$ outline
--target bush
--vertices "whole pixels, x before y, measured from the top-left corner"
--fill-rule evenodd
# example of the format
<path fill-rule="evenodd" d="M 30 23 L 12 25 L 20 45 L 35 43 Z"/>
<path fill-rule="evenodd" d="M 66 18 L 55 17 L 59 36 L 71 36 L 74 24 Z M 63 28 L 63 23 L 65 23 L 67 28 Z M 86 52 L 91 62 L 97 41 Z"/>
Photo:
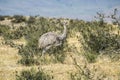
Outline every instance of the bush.
<path fill-rule="evenodd" d="M 21 26 L 21 27 L 17 28 L 16 30 L 12 31 L 9 26 L 1 26 L 0 28 L 1 28 L 0 33 L 4 37 L 5 40 L 19 39 L 24 36 L 24 30 L 25 30 L 24 27 Z M 22 29 L 21 29 L 22 28 Z"/>
<path fill-rule="evenodd" d="M 13 17 L 16 19 L 12 20 L 13 23 L 17 23 L 26 22 L 26 18 L 24 16 L 20 15 L 14 15 Z"/>
<path fill-rule="evenodd" d="M 88 48 L 89 48 L 96 53 L 100 53 L 99 52 L 109 48 L 118 49 L 120 48 L 119 43 L 120 45 L 119 39 L 120 41 L 120 36 L 116 34 L 115 36 L 115 34 L 111 34 L 110 31 L 112 31 L 108 28 L 111 27 L 105 24 L 104 23 L 104 27 L 99 26 L 98 22 L 94 22 L 92 23 L 91 21 L 90 26 L 87 22 L 85 25 L 85 26 L 80 28 L 79 30 L 82 34 L 84 38 L 85 42 L 86 43 L 87 43 Z"/>
<path fill-rule="evenodd" d="M 43 70 L 35 71 L 35 69 L 30 69 L 32 70 L 27 70 L 20 72 L 20 74 L 17 73 L 16 76 L 16 80 L 52 80 L 53 77 L 43 72 Z"/>
<path fill-rule="evenodd" d="M 19 55 L 21 55 L 22 56 L 22 59 L 18 62 L 24 65 L 23 65 L 30 66 L 30 65 L 34 65 L 34 64 L 38 65 L 39 63 L 37 59 L 34 59 L 35 52 L 37 52 L 37 50 L 34 50 L 34 48 L 28 46 L 22 47 L 19 49 Z M 36 51 L 34 52 L 34 51 Z"/>
<path fill-rule="evenodd" d="M 92 63 L 96 61 L 97 55 L 93 53 L 85 53 L 85 56 L 88 62 Z"/>
<path fill-rule="evenodd" d="M 120 48 L 119 44 L 120 45 L 119 41 L 120 39 L 119 37 L 117 41 L 117 37 L 114 35 L 107 34 L 109 35 L 102 33 L 104 34 L 101 34 L 97 36 L 90 35 L 92 36 L 90 38 L 91 40 L 92 41 L 87 43 L 90 45 L 91 49 L 92 49 L 97 52 L 104 50 L 108 48 L 120 49 L 118 48 Z"/>
<path fill-rule="evenodd" d="M 0 15 L 0 21 L 6 20 L 5 19 L 5 17 Z"/>
<path fill-rule="evenodd" d="M 5 35 L 9 34 L 10 30 L 10 27 L 5 25 L 0 25 L 0 36 L 7 36 Z"/>

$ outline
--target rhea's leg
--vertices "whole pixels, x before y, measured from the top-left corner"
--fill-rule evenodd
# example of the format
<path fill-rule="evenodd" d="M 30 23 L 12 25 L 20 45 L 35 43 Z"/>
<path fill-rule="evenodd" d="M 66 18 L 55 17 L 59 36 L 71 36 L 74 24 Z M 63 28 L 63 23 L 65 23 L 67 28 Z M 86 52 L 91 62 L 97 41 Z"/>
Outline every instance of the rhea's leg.
<path fill-rule="evenodd" d="M 44 55 L 46 51 L 47 50 L 43 49 L 41 57 L 42 56 L 44 56 Z"/>
<path fill-rule="evenodd" d="M 48 49 L 49 49 L 53 46 L 50 45 L 48 46 L 47 47 L 43 49 L 42 54 L 43 57 L 44 55 Z"/>
<path fill-rule="evenodd" d="M 45 48 L 46 51 L 52 47 L 52 45 L 50 45 Z"/>

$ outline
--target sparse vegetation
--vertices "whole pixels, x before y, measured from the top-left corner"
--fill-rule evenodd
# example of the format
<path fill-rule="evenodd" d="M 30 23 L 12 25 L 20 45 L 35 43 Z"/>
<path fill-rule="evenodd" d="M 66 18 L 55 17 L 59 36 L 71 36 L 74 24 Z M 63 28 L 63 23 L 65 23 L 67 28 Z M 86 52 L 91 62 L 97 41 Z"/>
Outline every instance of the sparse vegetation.
<path fill-rule="evenodd" d="M 118 35 L 114 35 L 109 32 L 112 31 L 111 26 L 108 25 L 104 23 L 101 26 L 98 24 L 102 22 L 85 22 L 81 20 L 71 20 L 69 25 L 68 28 L 68 38 L 75 34 L 76 33 L 71 33 L 71 31 L 74 32 L 78 32 L 82 33 L 82 35 L 85 41 L 84 48 L 86 51 L 85 55 L 89 62 L 94 62 L 97 57 L 98 54 L 99 56 L 99 52 L 105 50 L 109 48 L 110 49 L 116 50 L 120 48 L 120 44 L 119 39 L 120 41 L 120 36 Z M 42 17 L 41 17 L 37 20 L 35 20 L 35 17 L 30 17 L 31 24 L 30 24 L 25 27 L 20 26 L 20 27 L 12 31 L 11 32 L 8 26 L 3 27 L 5 26 L 1 25 L 1 29 L 0 32 L 6 40 L 20 39 L 21 37 L 25 37 L 25 38 L 27 41 L 27 45 L 25 47 L 19 48 L 19 53 L 22 57 L 22 58 L 19 62 L 25 65 L 40 64 L 40 61 L 37 61 L 40 59 L 34 59 L 34 57 L 40 54 L 41 54 L 41 50 L 38 49 L 38 40 L 41 35 L 46 32 L 54 30 L 55 31 L 56 31 L 55 27 L 56 25 L 46 19 Z M 53 48 L 49 50 L 49 54 L 53 54 L 55 58 L 55 63 L 56 61 L 60 62 L 59 61 L 63 63 L 65 58 L 64 50 L 67 50 L 68 46 L 67 48 L 68 45 L 65 40 L 65 44 L 57 48 Z M 60 27 L 62 26 L 60 21 L 58 18 L 55 23 L 57 22 L 60 26 Z M 23 16 L 19 16 L 20 17 L 19 19 L 23 18 Z M 18 16 L 14 16 L 15 18 L 18 17 Z M 32 24 L 33 20 L 34 21 L 34 24 L 33 22 Z M 61 29 L 60 31 L 62 31 Z M 82 43 L 81 41 L 80 43 Z M 79 40 L 79 37 L 78 38 Z"/>
<path fill-rule="evenodd" d="M 26 26 L 20 26 L 14 29 L 9 26 L 5 25 L 0 25 L 0 36 L 2 36 L 3 37 L 5 41 L 4 42 L 5 45 L 10 45 L 10 47 L 19 49 L 18 50 L 18 53 L 21 57 L 18 63 L 23 65 L 26 66 L 31 66 L 46 65 L 51 63 L 53 64 L 58 63 L 62 63 L 63 65 L 66 59 L 69 55 L 69 53 L 72 54 L 76 55 L 77 54 L 81 55 L 82 53 L 86 59 L 88 63 L 83 66 L 78 65 L 76 61 L 73 62 L 75 62 L 74 65 L 78 71 L 77 73 L 71 73 L 71 79 L 74 80 L 81 80 L 81 79 L 85 80 L 89 80 L 104 79 L 107 77 L 106 74 L 102 74 L 102 70 L 98 75 L 94 75 L 96 74 L 96 69 L 91 70 L 87 65 L 91 64 L 91 61 L 93 65 L 94 64 L 99 55 L 103 54 L 104 55 L 108 55 L 113 62 L 115 61 L 119 61 L 120 56 L 118 56 L 120 51 L 120 36 L 119 31 L 120 29 L 117 27 L 114 28 L 113 25 L 108 24 L 104 22 L 104 14 L 98 13 L 99 21 L 94 21 L 88 22 L 81 20 L 76 20 L 78 19 L 72 20 L 74 19 L 69 20 L 69 25 L 66 27 L 68 28 L 67 39 L 73 38 L 76 37 L 77 34 L 75 33 L 79 33 L 81 35 L 76 38 L 81 45 L 81 47 L 77 48 L 74 45 L 74 44 L 75 43 L 68 43 L 68 40 L 65 40 L 63 45 L 62 45 L 58 47 L 54 47 L 47 51 L 43 58 L 42 56 L 41 58 L 41 51 L 42 50 L 38 49 L 38 40 L 41 35 L 45 33 L 50 31 L 54 31 L 60 33 L 63 31 L 63 28 L 61 23 L 63 19 L 57 19 L 53 18 L 49 19 L 42 17 L 37 17 L 37 18 L 32 16 L 27 20 L 24 16 L 18 15 L 11 17 L 12 21 L 12 24 L 20 24 L 21 22 L 26 23 L 27 23 Z M 42 71 L 41 70 L 37 71 L 36 72 L 33 68 L 32 70 L 28 70 L 22 71 L 18 74 L 16 76 L 17 78 L 15 79 L 20 80 L 30 80 L 28 79 L 35 80 L 51 80 L 52 78 Z M 14 40 L 18 40 L 20 39 L 23 38 L 26 40 L 26 44 L 24 46 L 23 44 L 19 45 L 14 43 Z M 83 49 L 83 51 L 79 51 L 78 53 L 78 49 Z M 82 36 L 83 39 L 81 41 L 81 36 Z M 69 44 L 73 44 L 73 45 L 71 45 Z"/>

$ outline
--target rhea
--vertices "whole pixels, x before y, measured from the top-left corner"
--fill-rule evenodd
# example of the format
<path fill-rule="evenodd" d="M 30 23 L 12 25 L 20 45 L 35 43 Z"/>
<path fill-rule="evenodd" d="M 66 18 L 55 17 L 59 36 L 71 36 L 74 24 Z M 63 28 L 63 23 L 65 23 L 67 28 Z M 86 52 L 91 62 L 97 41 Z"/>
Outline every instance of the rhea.
<path fill-rule="evenodd" d="M 63 25 L 64 28 L 63 33 L 59 34 L 58 34 L 54 32 L 48 32 L 44 34 L 39 38 L 38 42 L 38 46 L 41 50 L 42 48 L 42 55 L 48 50 L 52 47 L 55 46 L 56 47 L 61 45 L 66 38 L 67 30 L 66 26 L 66 22 L 64 22 Z"/>

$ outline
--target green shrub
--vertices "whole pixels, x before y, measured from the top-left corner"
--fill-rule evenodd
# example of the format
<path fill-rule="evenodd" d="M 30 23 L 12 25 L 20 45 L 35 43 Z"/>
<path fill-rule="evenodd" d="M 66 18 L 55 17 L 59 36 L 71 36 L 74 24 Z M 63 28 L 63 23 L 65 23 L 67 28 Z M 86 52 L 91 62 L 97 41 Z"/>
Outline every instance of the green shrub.
<path fill-rule="evenodd" d="M 26 18 L 24 16 L 20 15 L 14 15 L 13 17 L 16 19 L 12 20 L 13 23 L 17 23 L 26 22 Z"/>
<path fill-rule="evenodd" d="M 37 61 L 39 60 L 37 60 L 32 57 L 24 56 L 26 57 L 21 57 L 23 58 L 19 61 L 17 62 L 27 66 L 37 65 L 41 64 Z"/>
<path fill-rule="evenodd" d="M 0 36 L 5 36 L 10 33 L 10 27 L 5 25 L 0 25 Z"/>
<path fill-rule="evenodd" d="M 36 71 L 35 69 L 30 69 L 32 70 L 25 70 L 19 73 L 21 74 L 18 74 L 17 72 L 16 76 L 16 80 L 52 80 L 53 77 L 44 72 L 43 71 L 43 70 Z"/>
<path fill-rule="evenodd" d="M 120 36 L 118 35 L 111 34 L 111 33 L 109 32 L 113 30 L 110 30 L 109 26 L 105 24 L 104 23 L 104 27 L 99 26 L 99 24 L 100 23 L 96 22 L 87 23 L 89 22 L 85 23 L 85 25 L 78 30 L 82 33 L 82 34 L 84 38 L 84 39 L 88 46 L 91 50 L 97 52 L 95 53 L 100 53 L 98 52 L 106 49 L 109 48 L 119 49 L 120 48 L 119 43 L 120 45 L 119 39 L 120 41 Z"/>
<path fill-rule="evenodd" d="M 5 17 L 0 15 L 0 21 L 6 20 L 5 19 Z"/>
<path fill-rule="evenodd" d="M 92 49 L 97 52 L 104 50 L 108 48 L 114 47 L 112 48 L 119 49 L 120 47 L 120 45 L 119 47 L 120 43 L 119 42 L 120 38 L 118 38 L 114 35 L 106 34 L 103 33 L 97 36 L 92 35 L 91 34 L 90 39 L 92 41 L 88 42 L 88 46 L 89 44 L 91 48 Z M 117 39 L 118 39 L 118 40 L 117 41 Z"/>
<path fill-rule="evenodd" d="M 3 36 L 5 40 L 13 40 L 13 39 L 19 39 L 24 36 L 24 31 L 25 30 L 24 27 L 21 26 L 21 27 L 20 27 L 13 31 L 12 32 L 9 26 L 1 26 L 2 29 L 0 30 L 1 35 L 3 35 Z M 22 28 L 22 29 L 21 29 Z"/>
<path fill-rule="evenodd" d="M 80 44 L 81 42 L 85 51 L 85 56 L 89 62 L 94 62 L 97 57 L 97 55 L 99 55 L 101 51 L 112 49 L 115 50 L 120 49 L 120 36 L 116 34 L 117 35 L 109 33 L 113 30 L 111 26 L 104 23 L 105 24 L 101 26 L 100 27 L 99 22 L 93 21 L 95 22 L 89 22 L 75 21 L 71 21 L 70 24 L 71 27 L 70 28 L 71 31 L 74 30 L 74 32 L 79 31 L 82 35 L 84 39 L 85 42 L 82 42 L 80 39 L 82 38 L 80 37 L 81 38 L 78 37 L 79 41 L 80 40 Z"/>
<path fill-rule="evenodd" d="M 34 64 L 38 65 L 39 63 L 40 62 L 36 59 L 34 59 L 34 55 L 36 55 L 35 52 L 36 54 L 37 50 L 34 50 L 34 48 L 27 46 L 20 48 L 19 51 L 19 55 L 23 56 L 22 57 L 20 61 L 18 62 L 20 63 L 27 66 L 34 65 Z"/>
<path fill-rule="evenodd" d="M 85 56 L 88 62 L 92 63 L 96 61 L 97 55 L 97 54 L 90 52 L 92 53 L 86 53 L 88 52 L 84 53 Z"/>

